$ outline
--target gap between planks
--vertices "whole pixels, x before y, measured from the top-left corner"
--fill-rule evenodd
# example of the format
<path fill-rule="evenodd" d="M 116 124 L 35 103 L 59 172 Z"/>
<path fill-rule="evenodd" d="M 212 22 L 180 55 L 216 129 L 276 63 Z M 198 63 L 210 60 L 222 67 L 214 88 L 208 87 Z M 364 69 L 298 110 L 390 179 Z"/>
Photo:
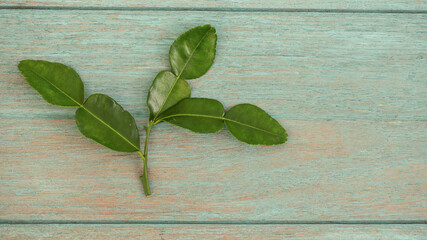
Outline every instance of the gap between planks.
<path fill-rule="evenodd" d="M 37 225 L 56 224 L 54 225 L 63 224 L 129 224 L 142 225 L 146 224 L 155 225 L 193 225 L 197 224 L 204 225 L 374 225 L 411 224 L 427 224 L 427 220 L 336 220 L 314 221 L 283 220 L 264 221 L 249 220 L 203 221 L 187 221 L 149 220 L 121 220 L 117 221 L 87 220 L 0 220 L 0 225 L 25 224 L 31 225 L 32 224 Z"/>
<path fill-rule="evenodd" d="M 370 10 L 358 9 L 316 9 L 294 8 L 214 8 L 189 8 L 183 7 L 179 8 L 157 7 L 83 7 L 61 6 L 0 6 L 0 10 L 6 9 L 17 10 L 77 10 L 98 11 L 96 10 L 105 11 L 164 11 L 175 12 L 173 11 L 182 12 L 251 12 L 259 12 L 284 13 L 288 12 L 293 13 L 293 12 L 310 13 L 366 13 L 370 14 L 372 13 L 376 14 L 381 13 L 404 14 L 427 14 L 427 10 L 404 10 L 382 9 L 374 9 Z"/>

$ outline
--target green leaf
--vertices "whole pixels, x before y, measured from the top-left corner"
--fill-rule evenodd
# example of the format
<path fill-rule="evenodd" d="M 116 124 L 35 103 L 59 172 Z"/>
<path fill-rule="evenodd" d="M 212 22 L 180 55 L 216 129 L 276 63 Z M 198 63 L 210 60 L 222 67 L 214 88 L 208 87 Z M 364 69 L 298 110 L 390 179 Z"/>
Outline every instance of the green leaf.
<path fill-rule="evenodd" d="M 220 131 L 224 126 L 223 116 L 224 112 L 224 107 L 219 101 L 211 99 L 203 98 L 188 98 L 183 100 L 160 115 L 158 119 L 163 120 L 175 125 L 188 129 L 194 132 L 201 133 L 214 133 Z"/>
<path fill-rule="evenodd" d="M 193 28 L 189 30 L 176 39 L 174 43 L 171 45 L 169 53 L 169 60 L 173 73 L 179 77 L 186 79 L 194 79 L 200 77 L 206 73 L 213 64 L 216 52 L 216 45 L 217 37 L 215 28 L 210 25 L 205 25 Z"/>
<path fill-rule="evenodd" d="M 274 119 L 265 112 L 265 111 L 258 107 L 250 104 L 240 104 L 231 108 L 225 115 L 225 123 L 227 128 L 232 134 L 236 138 L 241 141 L 249 144 L 272 145 L 280 144 L 286 142 L 287 138 L 286 130 Z"/>
<path fill-rule="evenodd" d="M 36 90 L 48 103 L 61 106 L 80 106 L 84 100 L 84 86 L 82 81 L 76 71 L 69 67 L 60 63 L 44 61 L 42 60 L 24 60 L 19 63 L 18 68 L 30 86 Z"/>
<path fill-rule="evenodd" d="M 186 81 L 180 78 L 178 79 L 172 72 L 168 71 L 161 71 L 155 78 L 150 88 L 147 98 L 147 104 L 150 111 L 150 121 L 158 114 L 166 110 L 180 101 L 185 98 L 190 97 L 191 93 L 190 87 Z"/>
<path fill-rule="evenodd" d="M 134 119 L 129 112 L 125 111 L 118 103 L 107 95 L 99 94 L 92 94 L 86 101 L 76 112 L 75 119 L 80 132 L 85 136 L 113 150 L 123 152 L 134 152 L 140 150 L 140 139 L 138 130 Z"/>

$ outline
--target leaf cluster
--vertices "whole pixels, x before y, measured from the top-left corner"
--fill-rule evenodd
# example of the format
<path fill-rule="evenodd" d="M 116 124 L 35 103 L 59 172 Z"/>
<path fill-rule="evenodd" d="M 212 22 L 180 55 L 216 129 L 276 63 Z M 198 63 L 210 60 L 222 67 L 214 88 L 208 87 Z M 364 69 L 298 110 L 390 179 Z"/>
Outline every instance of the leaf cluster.
<path fill-rule="evenodd" d="M 165 122 L 199 133 L 214 133 L 219 131 L 225 126 L 236 139 L 249 144 L 272 145 L 284 143 L 287 139 L 287 134 L 284 128 L 274 119 L 262 109 L 252 104 L 239 104 L 225 111 L 224 106 L 217 100 L 205 98 L 191 98 L 191 89 L 187 81 L 201 77 L 210 69 L 214 61 L 216 53 L 217 36 L 215 28 L 209 25 L 204 25 L 190 29 L 175 40 L 170 48 L 169 55 L 170 71 L 160 71 L 154 79 L 147 96 L 147 105 L 150 113 L 148 123 L 144 126 L 146 133 L 144 151 L 140 147 L 140 136 L 135 120 L 129 112 L 125 110 L 112 98 L 103 94 L 91 94 L 85 101 L 84 84 L 75 70 L 63 64 L 39 60 L 24 60 L 19 63 L 18 68 L 28 83 L 32 87 L 50 104 L 69 107 L 77 107 L 75 118 L 78 128 L 83 135 L 113 150 L 123 152 L 138 152 L 144 162 L 144 172 L 141 178 L 146 196 L 151 194 L 148 182 L 147 165 L 149 136 L 152 127 L 160 123 Z"/>

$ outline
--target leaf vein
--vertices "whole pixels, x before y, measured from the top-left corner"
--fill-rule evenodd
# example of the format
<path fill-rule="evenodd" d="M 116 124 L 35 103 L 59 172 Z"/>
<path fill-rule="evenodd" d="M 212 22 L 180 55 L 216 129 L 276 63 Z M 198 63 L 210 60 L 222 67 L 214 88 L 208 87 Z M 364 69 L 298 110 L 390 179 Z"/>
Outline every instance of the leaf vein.
<path fill-rule="evenodd" d="M 250 125 L 234 120 L 223 117 L 219 117 L 215 116 L 198 114 L 176 114 L 168 116 L 167 116 L 157 121 L 159 122 L 169 118 L 178 117 L 190 116 L 195 117 L 200 117 L 207 118 L 218 119 L 235 123 L 246 127 L 250 128 L 267 133 L 274 136 L 280 136 L 280 134 L 276 134 L 272 132 Z"/>
<path fill-rule="evenodd" d="M 122 138 L 129 144 L 137 150 L 141 150 L 132 143 L 125 137 L 119 132 L 101 119 L 93 113 L 83 105 L 70 96 L 69 95 L 54 84 L 43 76 L 32 70 L 28 70 L 30 71 L 45 81 L 51 85 L 60 92 L 67 97 L 73 101 L 83 109 L 93 116 L 96 119 L 103 124 L 109 128 L 120 137 Z"/>
<path fill-rule="evenodd" d="M 179 74 L 176 78 L 166 97 L 161 106 L 157 112 L 154 118 L 155 121 L 156 119 L 162 110 L 165 104 L 174 88 L 177 82 L 182 74 L 186 68 L 189 62 L 193 56 L 195 52 L 198 48 L 209 32 L 211 31 L 212 27 L 204 34 L 204 35 L 200 40 L 194 49 L 191 53 Z"/>

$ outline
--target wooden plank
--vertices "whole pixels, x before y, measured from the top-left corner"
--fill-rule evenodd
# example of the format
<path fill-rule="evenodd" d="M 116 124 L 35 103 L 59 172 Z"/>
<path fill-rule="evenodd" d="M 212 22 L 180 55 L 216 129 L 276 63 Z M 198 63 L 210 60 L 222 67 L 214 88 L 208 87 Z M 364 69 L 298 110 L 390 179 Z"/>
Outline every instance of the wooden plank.
<path fill-rule="evenodd" d="M 336 9 L 381 10 L 427 10 L 427 2 L 423 0 L 394 0 L 382 1 L 360 0 L 355 1 L 347 0 L 338 1 L 334 0 L 308 0 L 304 1 L 294 0 L 266 0 L 262 1 L 252 0 L 220 0 L 216 1 L 206 0 L 191 1 L 181 0 L 166 0 L 162 1 L 152 0 L 143 0 L 145 1 L 133 0 L 118 1 L 110 0 L 92 0 L 88 1 L 80 0 L 70 0 L 66 1 L 56 0 L 34 0 L 30 1 L 24 0 L 0 0 L 0 6 L 35 6 L 52 7 L 56 6 L 65 7 L 118 7 L 133 8 L 137 7 L 142 8 L 182 8 L 223 9 L 237 8 L 238 9 L 246 8 L 251 9 Z"/>
<path fill-rule="evenodd" d="M 148 118 L 144 97 L 154 77 L 160 70 L 169 68 L 167 53 L 174 39 L 190 27 L 210 22 L 218 28 L 218 54 L 214 64 L 208 74 L 197 80 L 190 81 L 194 96 L 217 98 L 228 108 L 243 101 L 257 104 L 279 119 L 321 120 L 332 119 L 383 119 L 393 121 L 427 119 L 426 105 L 427 53 L 426 15 L 404 14 L 336 14 L 306 13 L 188 13 L 185 18 L 165 12 L 147 12 L 141 13 L 118 11 L 16 11 L 2 10 L 0 16 L 0 42 L 0 99 L 0 108 L 4 118 L 72 118 L 74 112 L 46 104 L 25 82 L 18 72 L 16 66 L 20 60 L 32 58 L 63 62 L 75 68 L 84 79 L 87 95 L 97 92 L 109 94 L 138 118 Z"/>
<path fill-rule="evenodd" d="M 413 14 L 354 14 L 190 12 L 185 18 L 165 12 L 87 11 L 20 11 L 1 10 L 0 18 L 0 44 L 0 180 L 0 215 L 2 219 L 91 220 L 235 220 L 245 219 L 260 220 L 425 219 L 427 182 L 426 175 L 426 82 L 427 78 L 425 16 Z M 88 94 L 99 92 L 111 95 L 141 121 L 148 116 L 144 98 L 152 79 L 158 71 L 167 68 L 167 52 L 172 41 L 187 28 L 207 22 L 216 26 L 219 34 L 218 56 L 212 69 L 202 79 L 191 81 L 194 96 L 218 98 L 228 107 L 241 102 L 255 103 L 276 117 L 289 131 L 290 141 L 284 145 L 272 147 L 250 146 L 239 143 L 224 131 L 213 135 L 199 135 L 168 125 L 163 125 L 153 131 L 149 166 L 153 196 L 144 198 L 138 177 L 141 164 L 136 155 L 112 152 L 82 137 L 72 121 L 74 109 L 49 106 L 25 82 L 15 67 L 20 59 L 35 58 L 64 62 L 76 68 L 84 80 Z"/>
<path fill-rule="evenodd" d="M 144 198 L 139 178 L 141 163 L 137 155 L 112 152 L 81 136 L 71 119 L 1 119 L 0 123 L 2 144 L 0 176 L 2 184 L 0 190 L 0 215 L 2 219 L 91 220 L 236 220 L 244 219 L 259 220 L 312 220 L 417 219 L 424 220 L 426 215 L 426 137 L 427 121 L 402 121 L 398 123 L 377 121 L 320 121 L 287 120 L 281 122 L 289 129 L 290 139 L 287 144 L 273 147 L 251 146 L 241 144 L 224 131 L 211 135 L 199 135 L 168 125 L 162 125 L 153 131 L 149 169 L 153 196 Z"/>
<path fill-rule="evenodd" d="M 0 235 L 1 239 L 77 239 L 84 237 L 86 239 L 305 239 L 313 239 L 320 240 L 331 239 L 368 240 L 387 239 L 391 240 L 398 239 L 425 239 L 427 232 L 426 225 L 220 225 L 205 225 L 201 224 L 195 225 L 128 225 L 124 224 L 120 225 L 108 224 L 110 225 L 0 225 Z"/>

